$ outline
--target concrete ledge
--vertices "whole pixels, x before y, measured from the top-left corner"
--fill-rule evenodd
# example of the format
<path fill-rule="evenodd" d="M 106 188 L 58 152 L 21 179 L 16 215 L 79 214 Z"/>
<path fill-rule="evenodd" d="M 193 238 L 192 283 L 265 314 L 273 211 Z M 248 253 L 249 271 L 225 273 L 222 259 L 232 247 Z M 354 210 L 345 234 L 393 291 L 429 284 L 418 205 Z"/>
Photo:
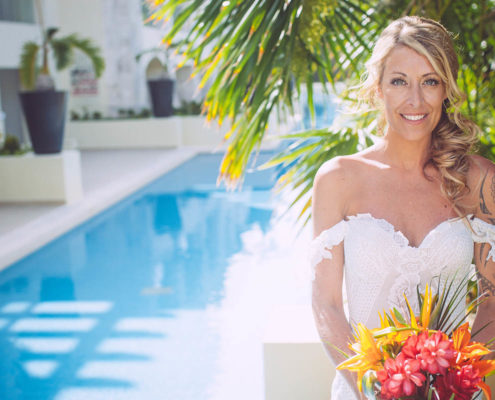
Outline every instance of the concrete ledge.
<path fill-rule="evenodd" d="M 263 350 L 265 389 L 265 400 L 298 400 L 302 399 L 321 400 L 329 400 L 331 393 L 331 383 L 335 375 L 335 370 L 326 354 L 316 330 L 310 306 L 280 306 L 273 309 L 268 320 L 263 342 Z"/>
<path fill-rule="evenodd" d="M 85 150 L 139 149 L 148 148 L 173 148 L 181 146 L 192 147 L 206 147 L 212 150 L 225 150 L 227 146 L 223 139 L 230 127 L 228 122 L 219 127 L 216 121 L 208 122 L 205 116 L 175 116 L 164 118 L 109 120 L 75 121 L 67 122 L 65 142 L 67 147 Z M 280 142 L 275 135 L 289 132 L 291 126 L 285 125 L 278 125 L 275 121 L 269 129 L 261 146 L 262 149 L 272 149 L 277 147 Z"/>
<path fill-rule="evenodd" d="M 117 180 L 113 180 L 97 190 L 85 193 L 84 200 L 73 204 L 63 204 L 59 206 L 28 223 L 10 232 L 0 236 L 0 270 L 5 268 L 65 233 L 69 230 L 82 223 L 131 194 L 192 157 L 198 152 L 193 149 L 185 149 L 171 151 L 169 157 L 162 157 L 150 167 L 144 168 L 137 167 L 133 174 L 124 174 Z"/>
<path fill-rule="evenodd" d="M 0 156 L 0 202 L 57 202 L 72 203 L 81 199 L 83 193 L 82 186 L 80 152 L 75 150 L 68 150 L 58 154 L 37 155 L 31 152 L 21 156 Z"/>
<path fill-rule="evenodd" d="M 72 121 L 67 123 L 66 128 L 66 141 L 69 142 L 75 141 L 75 147 L 86 150 L 115 149 L 165 148 L 169 148 L 178 147 L 181 143 L 181 119 L 178 117 L 171 117 L 167 118 L 132 119 L 118 120 Z"/>
<path fill-rule="evenodd" d="M 224 135 L 229 131 L 229 126 L 222 125 L 220 128 L 215 121 L 209 123 L 204 116 L 182 116 L 181 119 L 181 123 L 182 145 L 187 146 L 197 146 L 195 145 L 204 146 L 208 145 L 211 146 L 218 146 L 222 145 Z"/>

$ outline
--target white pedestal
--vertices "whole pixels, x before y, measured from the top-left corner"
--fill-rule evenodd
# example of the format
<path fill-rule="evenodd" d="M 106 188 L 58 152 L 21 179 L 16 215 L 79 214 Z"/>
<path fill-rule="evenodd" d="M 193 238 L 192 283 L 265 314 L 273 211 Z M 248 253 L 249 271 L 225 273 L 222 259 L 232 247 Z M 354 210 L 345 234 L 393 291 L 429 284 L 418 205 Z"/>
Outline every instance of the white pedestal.
<path fill-rule="evenodd" d="M 80 149 L 132 149 L 155 148 L 165 148 L 178 147 L 181 143 L 181 121 L 179 117 L 169 117 L 165 118 L 134 119 L 112 120 L 76 121 L 67 122 L 66 131 L 66 142 L 75 142 L 73 145 Z"/>
<path fill-rule="evenodd" d="M 163 148 L 172 148 L 182 146 L 198 146 L 213 150 L 226 148 L 223 138 L 230 128 L 230 122 L 226 121 L 220 128 L 216 121 L 208 122 L 205 116 L 175 116 L 164 118 L 109 120 L 71 121 L 67 123 L 65 142 L 68 148 L 77 148 L 83 150 Z M 267 136 L 262 145 L 261 149 L 273 149 L 280 143 L 273 136 L 278 133 L 287 133 L 286 128 L 278 126 L 274 122 L 273 129 L 268 131 Z"/>
<path fill-rule="evenodd" d="M 37 155 L 30 153 L 20 156 L 0 156 L 0 202 L 61 202 L 70 203 L 75 202 L 82 198 L 83 191 L 82 186 L 80 154 L 78 150 L 66 150 L 59 154 Z"/>
<path fill-rule="evenodd" d="M 221 146 L 223 143 L 223 138 L 230 128 L 230 123 L 227 122 L 220 127 L 216 121 L 208 122 L 205 116 L 181 116 L 182 126 L 182 144 L 186 146 L 194 146 L 198 145 L 203 146 Z"/>
<path fill-rule="evenodd" d="M 264 374 L 265 382 L 265 400 L 299 400 L 303 399 L 320 400 L 329 400 L 331 393 L 331 383 L 335 375 L 335 370 L 326 354 L 315 327 L 311 310 L 309 306 L 287 306 L 285 307 L 277 307 L 272 311 L 263 341 Z"/>

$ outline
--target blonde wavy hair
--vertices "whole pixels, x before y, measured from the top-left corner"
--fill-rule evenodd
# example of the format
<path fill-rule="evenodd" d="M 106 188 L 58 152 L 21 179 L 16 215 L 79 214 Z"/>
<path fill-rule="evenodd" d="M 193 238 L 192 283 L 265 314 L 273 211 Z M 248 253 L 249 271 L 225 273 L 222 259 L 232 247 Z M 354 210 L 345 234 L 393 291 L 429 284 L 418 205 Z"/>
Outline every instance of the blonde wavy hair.
<path fill-rule="evenodd" d="M 443 194 L 449 201 L 458 215 L 464 217 L 469 211 L 466 206 L 462 204 L 462 199 L 470 190 L 467 184 L 467 174 L 469 167 L 469 159 L 467 155 L 477 140 L 480 129 L 473 121 L 462 115 L 460 109 L 466 97 L 457 84 L 457 80 L 459 65 L 451 34 L 439 23 L 430 19 L 414 16 L 406 16 L 394 21 L 383 31 L 375 45 L 371 56 L 366 65 L 367 72 L 360 87 L 359 94 L 361 104 L 366 103 L 371 109 L 382 110 L 382 105 L 378 96 L 378 88 L 381 83 L 386 60 L 391 51 L 398 46 L 407 46 L 428 59 L 435 71 L 444 83 L 447 97 L 443 104 L 441 117 L 438 124 L 433 131 L 429 157 L 424 166 L 433 165 L 439 172 L 441 176 L 441 190 Z M 381 111 L 378 126 L 379 133 L 383 133 L 386 123 L 385 114 Z"/>

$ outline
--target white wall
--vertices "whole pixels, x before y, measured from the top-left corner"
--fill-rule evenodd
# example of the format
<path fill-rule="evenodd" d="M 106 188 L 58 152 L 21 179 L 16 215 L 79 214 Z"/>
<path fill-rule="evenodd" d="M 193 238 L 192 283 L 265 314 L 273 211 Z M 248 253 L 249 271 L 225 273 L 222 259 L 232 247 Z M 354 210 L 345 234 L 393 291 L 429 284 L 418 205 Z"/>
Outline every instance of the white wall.
<path fill-rule="evenodd" d="M 70 95 L 68 108 L 81 112 L 86 107 L 90 112 L 97 111 L 116 116 L 118 108 L 150 108 L 150 103 L 145 74 L 146 67 L 151 58 L 143 57 L 139 65 L 134 58 L 142 50 L 157 47 L 171 25 L 149 27 L 143 24 L 141 13 L 141 0 L 42 0 L 45 27 L 59 27 L 58 37 L 73 33 L 89 38 L 102 49 L 102 54 L 106 63 L 106 67 L 102 77 L 98 80 L 98 94 Z M 36 24 L 0 22 L 0 42 L 2 50 L 0 54 L 0 69 L 4 68 L 12 69 L 18 67 L 22 46 L 28 39 L 41 43 L 40 27 Z M 70 70 L 57 73 L 50 59 L 50 68 L 58 90 L 71 90 Z M 172 77 L 175 78 L 175 69 L 181 59 L 180 55 L 171 54 L 169 67 Z M 174 99 L 174 105 L 179 108 L 180 104 L 176 95 Z"/>
<path fill-rule="evenodd" d="M 2 21 L 0 24 L 0 42 L 1 46 L 0 57 L 0 69 L 11 69 L 18 68 L 22 47 L 25 42 L 30 40 L 39 41 L 40 36 L 40 31 L 37 25 L 22 23 L 6 22 Z"/>
<path fill-rule="evenodd" d="M 47 21 L 60 28 L 58 35 L 63 36 L 74 33 L 78 34 L 81 37 L 91 39 L 95 44 L 101 48 L 103 57 L 106 58 L 106 54 L 107 50 L 105 40 L 105 31 L 104 27 L 105 19 L 110 17 L 103 14 L 103 0 L 45 0 L 45 10 Z M 91 110 L 101 110 L 106 107 L 108 100 L 108 91 L 105 82 L 108 77 L 107 69 L 98 82 L 98 95 L 82 95 L 78 96 L 71 94 L 69 97 L 68 109 L 87 107 Z M 70 75 L 69 70 L 58 75 L 58 86 L 66 90 L 70 89 Z"/>
<path fill-rule="evenodd" d="M 1 21 L 0 27 L 0 67 L 0 92 L 1 101 L 0 112 L 5 112 L 5 120 L 0 123 L 0 130 L 2 134 L 13 134 L 17 136 L 21 139 L 27 137 L 27 134 L 22 123 L 22 116 L 20 108 L 20 103 L 17 94 L 20 89 L 20 85 L 17 72 L 19 65 L 22 48 L 25 42 L 30 41 L 40 42 L 41 32 L 37 25 L 33 24 Z"/>

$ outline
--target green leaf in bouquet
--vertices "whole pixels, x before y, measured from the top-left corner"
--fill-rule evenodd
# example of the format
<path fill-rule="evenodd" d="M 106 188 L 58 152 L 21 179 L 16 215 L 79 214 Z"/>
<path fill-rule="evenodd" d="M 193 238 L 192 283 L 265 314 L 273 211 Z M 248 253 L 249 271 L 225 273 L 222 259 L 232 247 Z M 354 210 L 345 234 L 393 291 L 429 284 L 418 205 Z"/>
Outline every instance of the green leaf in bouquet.
<path fill-rule="evenodd" d="M 393 310 L 392 309 L 394 315 L 399 322 L 400 323 L 403 325 L 406 325 L 407 323 L 401 313 L 394 307 Z"/>
<path fill-rule="evenodd" d="M 467 312 L 463 314 L 454 315 L 454 312 L 462 306 L 466 308 L 465 304 L 468 285 L 470 279 L 471 271 L 467 271 L 463 276 L 455 288 L 452 296 L 446 307 L 444 315 L 441 316 L 439 323 L 439 329 L 449 335 L 456 329 L 465 322 L 470 314 L 473 313 L 477 306 L 483 302 L 482 295 L 480 295 L 471 301 L 467 306 Z M 457 273 L 450 280 L 449 287 L 454 283 Z"/>
<path fill-rule="evenodd" d="M 398 332 L 415 330 L 416 329 L 412 329 L 408 326 L 400 328 L 398 328 L 394 326 L 390 326 L 373 332 L 373 336 L 374 338 L 378 338 L 386 336 L 390 334 L 390 333 L 394 333 Z"/>
<path fill-rule="evenodd" d="M 422 308 L 424 299 L 424 295 L 420 292 L 419 287 L 419 285 L 417 285 L 416 290 L 417 294 L 418 304 L 420 311 Z"/>
<path fill-rule="evenodd" d="M 351 357 L 351 355 L 350 355 L 336 346 L 330 342 L 326 341 L 323 341 L 330 346 L 335 350 L 338 352 L 347 359 Z"/>
<path fill-rule="evenodd" d="M 474 314 L 476 311 L 477 307 L 481 304 L 486 300 L 486 299 L 482 297 L 484 296 L 481 294 L 469 302 L 466 306 L 467 311 L 464 316 L 462 316 L 458 317 L 459 320 L 452 330 L 453 331 L 454 331 L 464 323 L 466 322 L 470 314 Z M 480 332 L 482 330 L 492 323 L 494 321 L 490 321 L 482 327 L 476 331 L 476 333 Z"/>
<path fill-rule="evenodd" d="M 449 292 L 450 288 L 448 290 L 446 285 L 444 285 L 440 297 L 437 292 L 437 299 L 434 303 L 431 315 L 430 316 L 430 321 L 429 328 L 433 329 L 438 330 L 439 320 L 443 314 L 443 310 L 445 303 L 445 299 Z M 441 285 L 440 282 L 440 276 L 437 276 L 438 283 L 437 286 L 440 290 Z M 418 290 L 419 292 L 419 287 Z"/>
<path fill-rule="evenodd" d="M 469 280 L 470 272 L 468 271 L 455 287 L 454 284 L 459 271 L 456 271 L 452 277 L 444 282 L 442 282 L 441 275 L 435 277 L 437 280 L 438 293 L 441 292 L 441 294 L 434 303 L 430 319 L 429 327 L 430 329 L 441 330 L 447 334 L 450 334 L 453 329 L 450 329 L 458 323 L 460 324 L 467 318 L 467 314 L 463 315 L 454 316 L 454 313 L 465 300 L 467 291 L 467 284 Z"/>
<path fill-rule="evenodd" d="M 489 377 L 495 375 L 495 370 L 493 371 L 492 371 L 486 374 L 485 377 Z M 493 338 L 492 341 L 494 340 Z"/>

